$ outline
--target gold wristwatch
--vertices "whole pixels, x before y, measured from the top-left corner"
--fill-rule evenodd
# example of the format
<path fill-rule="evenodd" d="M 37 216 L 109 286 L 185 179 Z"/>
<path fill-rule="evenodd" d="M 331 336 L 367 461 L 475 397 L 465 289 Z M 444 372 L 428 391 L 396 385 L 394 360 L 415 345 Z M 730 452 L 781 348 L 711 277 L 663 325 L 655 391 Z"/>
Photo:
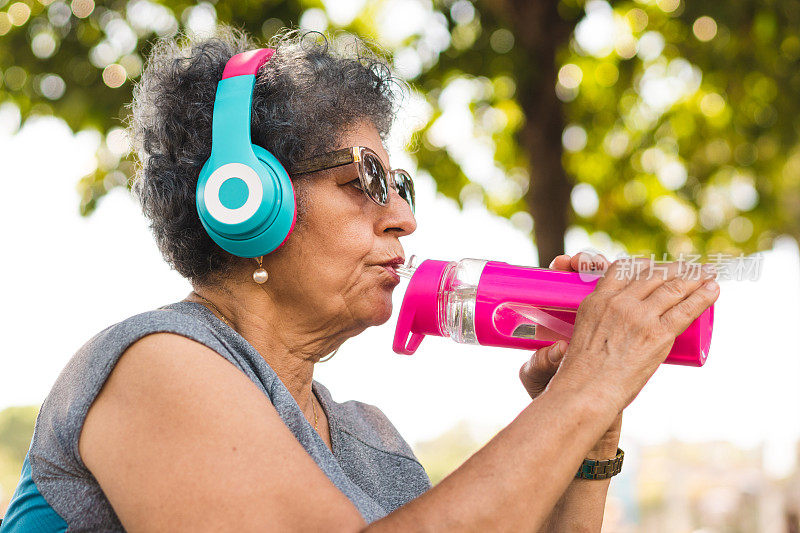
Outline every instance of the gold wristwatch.
<path fill-rule="evenodd" d="M 583 479 L 593 479 L 600 480 L 607 479 L 614 476 L 620 472 L 624 457 L 624 452 L 618 447 L 615 459 L 605 460 L 600 460 L 584 459 L 584 460 L 575 477 Z"/>

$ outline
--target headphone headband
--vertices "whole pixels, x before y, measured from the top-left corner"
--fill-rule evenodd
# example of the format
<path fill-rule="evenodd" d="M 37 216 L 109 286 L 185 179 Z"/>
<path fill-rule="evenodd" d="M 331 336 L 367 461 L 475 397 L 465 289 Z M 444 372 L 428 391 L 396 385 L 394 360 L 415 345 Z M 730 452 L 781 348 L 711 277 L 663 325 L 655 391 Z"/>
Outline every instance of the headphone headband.
<path fill-rule="evenodd" d="M 276 50 L 269 48 L 263 48 L 241 53 L 235 55 L 227 62 L 223 72 L 222 79 L 228 78 L 241 75 L 255 75 L 260 67 L 270 59 Z"/>
<path fill-rule="evenodd" d="M 224 158 L 247 163 L 255 163 L 255 157 L 249 147 L 251 143 L 250 130 L 252 98 L 252 93 L 258 69 L 274 55 L 275 50 L 270 48 L 262 48 L 240 53 L 231 57 L 226 64 L 216 92 L 212 125 L 212 151 L 222 149 L 215 154 Z M 244 150 L 246 154 L 235 154 L 237 146 Z"/>
<path fill-rule="evenodd" d="M 276 157 L 267 150 L 251 142 L 251 111 L 253 92 L 258 69 L 274 55 L 275 49 L 264 48 L 237 54 L 228 60 L 217 86 L 213 109 L 211 154 L 201 170 L 196 187 L 196 204 L 200 221 L 213 240 L 229 253 L 242 257 L 257 257 L 265 255 L 281 246 L 293 229 L 296 213 L 295 196 L 290 177 Z"/>

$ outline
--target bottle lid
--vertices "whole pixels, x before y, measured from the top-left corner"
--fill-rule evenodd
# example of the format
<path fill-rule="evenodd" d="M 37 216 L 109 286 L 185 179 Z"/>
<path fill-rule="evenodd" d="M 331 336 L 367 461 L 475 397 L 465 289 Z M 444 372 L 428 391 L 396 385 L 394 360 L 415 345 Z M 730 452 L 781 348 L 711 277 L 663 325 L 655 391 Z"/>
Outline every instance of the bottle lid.
<path fill-rule="evenodd" d="M 703 366 L 708 358 L 713 328 L 714 316 L 714 303 L 708 308 L 676 338 L 669 354 L 665 361 L 666 363 L 689 366 L 699 367 Z"/>
<path fill-rule="evenodd" d="M 425 260 L 415 270 L 407 288 L 400 309 L 393 344 L 393 349 L 396 353 L 410 355 L 415 352 L 425 335 L 445 336 L 440 328 L 439 313 L 439 291 L 442 278 L 447 266 L 452 262 L 433 260 Z"/>

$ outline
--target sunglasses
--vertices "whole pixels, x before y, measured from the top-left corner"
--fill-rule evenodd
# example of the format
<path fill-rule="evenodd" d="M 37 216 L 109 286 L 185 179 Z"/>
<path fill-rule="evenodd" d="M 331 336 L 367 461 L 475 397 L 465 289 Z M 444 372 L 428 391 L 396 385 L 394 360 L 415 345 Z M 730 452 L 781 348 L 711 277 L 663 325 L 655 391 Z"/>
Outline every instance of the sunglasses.
<path fill-rule="evenodd" d="M 390 186 L 395 189 L 398 193 L 409 205 L 413 215 L 415 208 L 414 186 L 411 176 L 403 169 L 386 169 L 375 152 L 367 147 L 355 146 L 334 151 L 307 159 L 297 164 L 289 173 L 295 175 L 306 174 L 354 163 L 358 171 L 360 188 L 364 194 L 380 206 L 384 206 L 388 203 Z"/>

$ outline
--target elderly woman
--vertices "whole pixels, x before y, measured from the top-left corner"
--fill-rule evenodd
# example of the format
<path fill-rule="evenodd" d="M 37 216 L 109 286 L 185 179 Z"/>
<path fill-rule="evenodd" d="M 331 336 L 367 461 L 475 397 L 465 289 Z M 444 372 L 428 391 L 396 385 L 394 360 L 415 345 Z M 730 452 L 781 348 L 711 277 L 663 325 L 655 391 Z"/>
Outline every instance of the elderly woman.
<path fill-rule="evenodd" d="M 575 473 L 584 460 L 611 460 L 617 455 L 621 414 L 666 356 L 676 336 L 717 299 L 718 287 L 704 283 L 714 275 L 685 276 L 681 264 L 670 264 L 665 276 L 619 277 L 624 264 L 596 257 L 597 267 L 607 271 L 579 309 L 573 338 L 536 351 L 520 370 L 521 381 L 534 400 L 494 438 L 434 488 L 407 442 L 377 407 L 354 401 L 338 403 L 314 377 L 314 365 L 350 338 L 391 318 L 393 291 L 400 280 L 390 266 L 405 259 L 399 238 L 416 231 L 411 180 L 405 172 L 391 172 L 383 142 L 393 118 L 392 78 L 380 60 L 339 56 L 324 45 L 306 44 L 297 32 L 285 32 L 273 40 L 274 56 L 258 70 L 252 94 L 251 142 L 270 151 L 288 171 L 297 200 L 295 228 L 279 247 L 262 257 L 237 256 L 219 248 L 199 219 L 195 199 L 198 176 L 211 150 L 212 115 L 217 85 L 231 56 L 256 48 L 243 34 L 227 29 L 215 36 L 181 45 L 165 40 L 155 46 L 135 94 L 132 124 L 143 164 L 134 186 L 164 257 L 194 288 L 187 298 L 123 320 L 98 333 L 73 356 L 42 406 L 21 481 L 8 512 L 3 530 L 36 530 L 411 531 L 478 531 L 599 530 L 609 479 L 579 479 Z M 380 166 L 388 180 L 387 196 L 379 202 L 360 173 L 380 174 Z M 550 267 L 574 271 L 582 257 L 559 256 Z M 347 158 L 354 147 L 371 158 Z"/>

